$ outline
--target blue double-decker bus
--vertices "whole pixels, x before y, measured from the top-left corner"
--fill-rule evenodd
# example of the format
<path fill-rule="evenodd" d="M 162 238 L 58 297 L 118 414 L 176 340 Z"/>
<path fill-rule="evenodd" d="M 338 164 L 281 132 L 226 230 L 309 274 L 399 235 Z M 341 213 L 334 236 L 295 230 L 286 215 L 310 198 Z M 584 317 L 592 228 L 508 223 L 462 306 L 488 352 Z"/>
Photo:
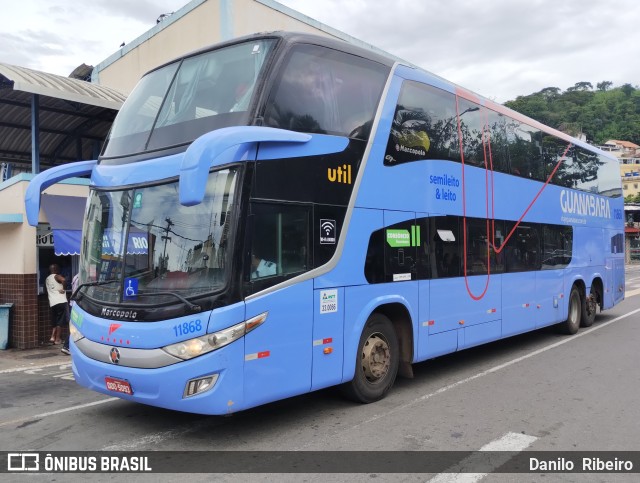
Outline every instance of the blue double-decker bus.
<path fill-rule="evenodd" d="M 410 377 L 414 363 L 554 324 L 569 334 L 593 323 L 597 310 L 609 309 L 624 298 L 623 202 L 617 160 L 591 146 L 414 67 L 339 41 L 297 33 L 273 33 L 244 37 L 184 56 L 144 75 L 119 112 L 99 159 L 63 165 L 38 174 L 27 189 L 26 208 L 30 223 L 37 224 L 41 190 L 71 176 L 90 176 L 91 182 L 82 237 L 80 279 L 71 316 L 71 346 L 74 378 L 82 386 L 127 400 L 193 413 L 224 414 L 338 384 L 350 398 L 366 403 L 384 398 L 398 375 Z"/>

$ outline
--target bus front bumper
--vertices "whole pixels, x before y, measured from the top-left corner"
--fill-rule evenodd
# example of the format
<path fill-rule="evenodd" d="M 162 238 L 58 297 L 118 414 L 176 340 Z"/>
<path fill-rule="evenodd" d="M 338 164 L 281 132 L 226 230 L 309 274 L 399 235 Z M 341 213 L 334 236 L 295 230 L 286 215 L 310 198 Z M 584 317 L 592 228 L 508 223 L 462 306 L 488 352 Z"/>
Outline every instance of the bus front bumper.
<path fill-rule="evenodd" d="M 73 341 L 70 341 L 73 374 L 77 383 L 94 391 L 126 400 L 174 410 L 201 414 L 218 415 L 230 414 L 242 409 L 244 348 L 242 342 L 238 341 L 222 348 L 193 359 L 157 368 L 124 367 L 118 364 L 102 362 L 89 357 L 82 352 Z M 206 389 L 202 392 L 190 395 L 198 381 Z"/>

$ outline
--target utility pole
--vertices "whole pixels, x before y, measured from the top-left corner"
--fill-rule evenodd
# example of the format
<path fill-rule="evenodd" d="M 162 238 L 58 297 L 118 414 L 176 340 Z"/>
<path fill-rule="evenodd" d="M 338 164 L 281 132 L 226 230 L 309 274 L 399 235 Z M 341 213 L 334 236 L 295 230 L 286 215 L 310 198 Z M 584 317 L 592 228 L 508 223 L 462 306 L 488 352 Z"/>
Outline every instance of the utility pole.
<path fill-rule="evenodd" d="M 161 273 L 166 273 L 168 269 L 168 264 L 166 258 L 167 241 L 171 241 L 171 237 L 169 235 L 171 228 L 174 224 L 170 218 L 166 218 L 165 221 L 167 223 L 167 227 L 165 229 L 165 235 L 160 238 L 164 241 L 164 246 L 162 260 L 163 272 Z"/>

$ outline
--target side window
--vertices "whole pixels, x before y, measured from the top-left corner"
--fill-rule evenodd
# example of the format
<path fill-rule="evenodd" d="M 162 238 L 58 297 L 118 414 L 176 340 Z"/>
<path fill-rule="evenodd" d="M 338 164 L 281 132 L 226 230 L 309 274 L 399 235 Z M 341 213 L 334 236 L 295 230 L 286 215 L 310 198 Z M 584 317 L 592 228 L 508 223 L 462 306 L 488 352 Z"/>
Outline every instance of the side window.
<path fill-rule="evenodd" d="M 429 232 L 432 240 L 430 254 L 430 261 L 432 277 L 437 278 L 456 277 L 462 275 L 462 240 L 460 236 L 460 221 L 458 217 L 450 216 L 442 216 L 430 218 L 430 228 Z"/>
<path fill-rule="evenodd" d="M 544 178 L 544 169 L 542 159 L 542 154 L 541 131 L 518 121 L 513 119 L 509 119 L 506 128 L 507 143 L 511 174 L 542 181 Z"/>
<path fill-rule="evenodd" d="M 551 135 L 544 135 L 542 144 L 543 146 L 543 155 L 545 170 L 545 180 L 551 175 L 558 164 L 558 162 L 562 160 L 551 180 L 552 183 L 561 186 L 570 186 L 570 179 L 566 172 L 569 161 L 566 157 L 570 156 L 570 151 L 567 150 L 568 144 L 567 142 Z"/>
<path fill-rule="evenodd" d="M 370 237 L 365 260 L 364 274 L 366 279 L 370 284 L 383 283 L 385 280 L 384 245 L 384 229 L 373 231 Z"/>
<path fill-rule="evenodd" d="M 459 109 L 460 129 L 462 133 L 464 160 L 465 164 L 482 167 L 485 168 L 485 149 L 484 140 L 485 116 L 479 105 L 468 101 L 464 99 L 460 99 L 458 109 Z M 487 156 L 487 166 L 489 166 L 489 160 Z"/>
<path fill-rule="evenodd" d="M 309 207 L 302 205 L 252 202 L 251 207 L 251 222 L 249 246 L 250 261 L 246 279 L 259 285 L 258 289 L 280 282 L 282 278 L 302 273 L 310 269 L 310 242 L 309 238 L 310 228 L 309 224 L 311 211 Z"/>
<path fill-rule="evenodd" d="M 599 185 L 599 181 L 603 181 L 605 177 L 605 172 L 601 168 L 602 164 L 601 159 L 597 154 L 583 149 L 576 146 L 573 150 L 574 151 L 573 162 L 573 183 L 576 188 L 586 191 L 594 192 L 598 192 Z M 618 180 L 620 176 L 618 171 Z M 599 176 L 603 179 L 599 180 Z"/>
<path fill-rule="evenodd" d="M 504 270 L 504 264 L 503 257 L 495 253 L 491 238 L 487 239 L 487 234 L 491 232 L 493 224 L 497 233 L 494 235 L 496 246 L 500 247 L 501 243 L 502 229 L 502 224 L 500 221 L 492 222 L 492 220 L 480 219 L 472 219 L 468 218 L 466 222 L 467 228 L 467 243 L 466 241 L 467 254 L 466 259 L 467 275 L 487 275 L 487 273 L 502 273 Z"/>
<path fill-rule="evenodd" d="M 620 233 L 611 237 L 611 252 L 612 254 L 616 254 L 623 253 L 624 251 L 624 236 Z"/>
<path fill-rule="evenodd" d="M 541 263 L 540 242 L 539 225 L 521 223 L 516 228 L 505 248 L 506 268 L 508 272 L 517 272 L 537 270 L 540 269 Z M 516 223 L 510 222 L 506 222 L 506 230 L 510 233 Z"/>
<path fill-rule="evenodd" d="M 437 88 L 411 81 L 405 81 L 402 88 L 394 117 L 385 155 L 384 164 L 390 166 L 405 162 L 428 159 L 460 160 L 460 152 L 458 140 L 458 131 L 455 98 L 453 94 Z"/>
<path fill-rule="evenodd" d="M 620 180 L 619 163 L 606 157 L 579 147 L 575 147 L 573 161 L 573 184 L 575 188 L 593 193 L 598 193 L 605 196 L 614 197 L 620 196 Z"/>
<path fill-rule="evenodd" d="M 604 196 L 615 197 L 621 196 L 619 165 L 618 161 L 573 145 L 569 146 L 568 142 L 551 135 L 544 135 L 542 144 L 545 169 L 545 176 L 549 176 L 561 161 L 552 179 L 552 183 L 560 186 L 598 193 Z"/>
<path fill-rule="evenodd" d="M 572 227 L 565 227 L 549 225 L 543 225 L 543 241 L 542 268 L 544 270 L 565 268 L 571 262 L 572 256 Z"/>
<path fill-rule="evenodd" d="M 293 49 L 281 71 L 265 110 L 264 125 L 302 132 L 321 133 L 368 139 L 374 116 L 390 69 L 373 61 L 324 47 L 307 44 L 300 44 Z"/>
<path fill-rule="evenodd" d="M 423 233 L 425 223 L 418 223 L 414 220 L 407 221 L 395 224 L 373 232 L 370 238 L 364 269 L 366 279 L 370 283 L 397 282 L 415 280 L 420 275 L 426 279 L 427 273 L 425 267 L 419 268 L 420 264 L 419 259 L 426 233 Z"/>
<path fill-rule="evenodd" d="M 493 257 L 491 261 L 491 273 L 503 273 L 506 271 L 505 262 L 505 256 L 506 248 L 502 246 L 506 235 L 505 230 L 505 223 L 501 220 L 492 220 L 492 225 L 494 233 L 494 239 L 493 239 L 495 247 L 499 252 L 494 252 L 492 248 Z"/>
<path fill-rule="evenodd" d="M 598 182 L 598 190 L 601 195 L 612 197 L 618 197 L 622 196 L 622 191 L 620 185 L 620 174 L 618 161 L 599 154 L 599 168 L 597 184 Z"/>
<path fill-rule="evenodd" d="M 490 167 L 492 165 L 494 170 L 507 173 L 508 171 L 507 153 L 506 120 L 505 116 L 494 111 L 486 110 L 487 116 L 486 130 L 490 148 Z"/>

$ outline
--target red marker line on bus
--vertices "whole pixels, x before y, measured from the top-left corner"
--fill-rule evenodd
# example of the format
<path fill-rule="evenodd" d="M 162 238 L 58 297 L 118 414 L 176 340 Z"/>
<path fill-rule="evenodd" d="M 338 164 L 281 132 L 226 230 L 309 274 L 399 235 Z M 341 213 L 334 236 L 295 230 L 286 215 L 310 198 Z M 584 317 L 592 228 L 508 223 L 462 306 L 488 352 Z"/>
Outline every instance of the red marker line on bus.
<path fill-rule="evenodd" d="M 495 186 L 490 137 L 488 126 L 488 121 L 486 117 L 482 134 L 483 151 L 485 170 L 485 196 L 487 243 L 487 277 L 483 291 L 480 295 L 475 295 L 469 286 L 467 266 L 467 245 L 465 165 L 461 121 L 461 115 L 459 111 L 459 96 L 456 94 L 456 111 L 460 153 L 462 166 L 462 193 L 463 215 L 463 241 L 464 261 L 463 266 L 466 289 L 470 297 L 474 300 L 479 301 L 485 296 L 488 290 L 490 279 L 490 264 L 491 260 L 490 253 L 491 246 L 496 254 L 501 253 L 506 244 L 547 186 L 557 171 L 573 144 L 569 143 L 552 171 L 538 192 L 526 208 L 500 246 L 496 248 L 495 239 Z M 491 218 L 489 216 L 489 188 L 491 188 Z M 486 109 L 482 105 L 481 108 L 486 115 Z M 491 221 L 491 236 L 489 226 Z M 489 184 L 489 176 L 491 176 L 491 181 Z"/>

